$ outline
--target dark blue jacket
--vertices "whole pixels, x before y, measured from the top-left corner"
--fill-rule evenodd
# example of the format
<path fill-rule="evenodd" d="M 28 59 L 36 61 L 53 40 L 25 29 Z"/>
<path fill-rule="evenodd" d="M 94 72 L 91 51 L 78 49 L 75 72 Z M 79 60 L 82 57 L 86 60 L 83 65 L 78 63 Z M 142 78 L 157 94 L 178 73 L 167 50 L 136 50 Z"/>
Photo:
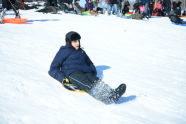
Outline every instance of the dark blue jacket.
<path fill-rule="evenodd" d="M 51 76 L 60 82 L 62 82 L 65 77 L 69 78 L 68 77 L 69 75 L 74 72 L 90 72 L 96 75 L 96 69 L 92 62 L 88 56 L 85 52 L 85 51 L 80 48 L 79 50 L 76 50 L 70 46 L 62 46 L 56 55 L 54 59 L 51 64 L 49 72 L 48 72 L 50 76 Z"/>

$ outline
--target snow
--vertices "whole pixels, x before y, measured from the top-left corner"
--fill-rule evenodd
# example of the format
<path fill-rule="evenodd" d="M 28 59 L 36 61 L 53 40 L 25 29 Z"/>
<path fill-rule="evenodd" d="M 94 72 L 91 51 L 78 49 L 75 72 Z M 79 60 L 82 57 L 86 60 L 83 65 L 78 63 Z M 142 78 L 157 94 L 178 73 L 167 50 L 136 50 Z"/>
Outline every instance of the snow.
<path fill-rule="evenodd" d="M 172 24 L 167 17 L 154 17 L 148 20 L 141 21 L 137 20 L 125 19 L 114 16 L 102 15 L 96 16 L 84 16 L 69 14 L 44 14 L 35 12 L 35 10 L 22 10 L 21 13 L 22 18 L 27 18 L 31 20 L 42 19 L 58 19 L 58 21 L 36 21 L 31 24 L 6 24 L 0 25 L 0 83 L 0 124 L 125 124 L 186 124 L 186 55 L 186 27 Z M 63 88 L 58 82 L 48 75 L 48 71 L 52 60 L 61 45 L 65 45 L 65 34 L 71 30 L 79 32 L 82 36 L 81 43 L 87 53 L 94 63 L 97 69 L 99 77 L 113 88 L 115 88 L 121 83 L 127 83 L 127 91 L 117 104 L 106 105 L 94 99 L 87 94 L 73 93 Z"/>

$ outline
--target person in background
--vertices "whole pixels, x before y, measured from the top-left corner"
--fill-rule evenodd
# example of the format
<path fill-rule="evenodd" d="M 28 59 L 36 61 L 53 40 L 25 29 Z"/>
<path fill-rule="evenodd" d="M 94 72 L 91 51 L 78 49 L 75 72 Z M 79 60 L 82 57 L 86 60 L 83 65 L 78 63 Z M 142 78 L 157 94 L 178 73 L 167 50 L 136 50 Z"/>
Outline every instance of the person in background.
<path fill-rule="evenodd" d="M 4 15 L 6 12 L 6 10 L 14 9 L 13 10 L 15 13 L 15 18 L 21 18 L 19 12 L 18 8 L 19 10 L 19 6 L 16 2 L 16 0 L 2 0 L 2 7 L 4 10 Z M 24 2 L 21 2 L 21 4 L 24 4 Z"/>
<path fill-rule="evenodd" d="M 102 3 L 101 2 L 103 1 L 97 0 L 93 0 L 93 3 L 95 11 L 98 13 L 104 14 L 104 9 L 102 7 Z"/>
<path fill-rule="evenodd" d="M 164 16 L 165 15 L 163 11 L 162 0 L 158 0 L 156 4 L 156 6 L 154 10 L 154 15 L 157 16 Z"/>
<path fill-rule="evenodd" d="M 149 19 L 150 15 L 150 12 L 149 5 L 152 0 L 141 0 L 141 2 L 144 7 L 144 11 L 142 12 L 145 17 L 146 15 Z"/>
<path fill-rule="evenodd" d="M 61 2 L 60 2 L 62 7 L 62 11 L 63 9 L 65 13 L 73 13 L 74 15 L 75 11 L 73 7 L 73 0 L 61 0 Z"/>
<path fill-rule="evenodd" d="M 122 10 L 122 14 L 124 14 L 128 12 L 129 12 L 129 10 L 130 4 L 128 0 L 127 0 L 124 2 L 124 6 Z"/>
<path fill-rule="evenodd" d="M 92 0 L 86 0 L 85 9 L 85 11 L 89 11 L 91 15 L 95 15 L 96 17 L 98 15 L 97 10 L 96 12 L 95 7 Z"/>
<path fill-rule="evenodd" d="M 116 15 L 118 12 L 118 0 L 108 0 L 108 7 L 107 12 L 108 10 L 108 15 L 112 15 L 110 14 Z"/>
<path fill-rule="evenodd" d="M 73 3 L 74 7 L 74 8 L 77 14 L 82 14 L 82 12 L 85 12 L 85 8 L 81 7 L 79 3 L 81 1 L 79 0 L 75 0 L 74 5 Z"/>
<path fill-rule="evenodd" d="M 177 11 L 176 14 L 180 16 L 181 14 L 182 9 L 181 8 L 182 3 L 183 2 L 179 1 L 177 3 L 177 9 L 176 7 Z"/>
<path fill-rule="evenodd" d="M 154 5 L 154 0 L 150 0 L 149 5 L 149 16 L 151 17 L 153 15 Z"/>
<path fill-rule="evenodd" d="M 94 7 L 93 2 L 92 0 L 86 0 L 85 8 L 87 12 L 89 9 L 89 11 L 93 10 Z"/>
<path fill-rule="evenodd" d="M 186 14 L 186 10 L 184 10 L 182 14 L 184 17 Z"/>
<path fill-rule="evenodd" d="M 163 7 L 166 14 L 167 15 L 169 15 L 171 10 L 171 0 L 163 0 Z"/>

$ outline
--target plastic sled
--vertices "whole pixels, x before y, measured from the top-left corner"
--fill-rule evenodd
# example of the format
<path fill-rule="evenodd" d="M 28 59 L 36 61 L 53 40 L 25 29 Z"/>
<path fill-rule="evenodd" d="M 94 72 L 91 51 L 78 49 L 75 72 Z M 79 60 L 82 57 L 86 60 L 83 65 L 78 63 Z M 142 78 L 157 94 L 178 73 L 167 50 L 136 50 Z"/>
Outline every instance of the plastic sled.
<path fill-rule="evenodd" d="M 91 14 L 90 13 L 90 11 L 85 11 L 80 14 L 85 15 Z"/>
<path fill-rule="evenodd" d="M 2 22 L 5 23 L 19 24 L 25 24 L 25 22 L 29 19 L 19 18 L 4 18 Z"/>
<path fill-rule="evenodd" d="M 63 87 L 67 89 L 68 90 L 75 92 L 83 93 L 87 93 L 84 91 L 79 89 L 74 85 L 71 83 L 70 82 L 68 78 L 67 79 L 66 77 L 62 83 Z"/>
<path fill-rule="evenodd" d="M 172 22 L 173 24 L 182 26 L 186 26 L 186 21 L 184 21 L 184 24 L 176 23 Z"/>

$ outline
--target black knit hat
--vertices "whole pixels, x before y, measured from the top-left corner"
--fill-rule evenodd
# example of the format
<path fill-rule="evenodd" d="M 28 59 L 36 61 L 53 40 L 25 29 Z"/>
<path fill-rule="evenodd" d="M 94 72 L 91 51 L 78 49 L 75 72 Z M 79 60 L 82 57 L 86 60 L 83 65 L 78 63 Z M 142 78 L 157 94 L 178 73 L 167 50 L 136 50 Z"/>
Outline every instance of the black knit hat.
<path fill-rule="evenodd" d="M 72 31 L 68 32 L 66 35 L 66 39 L 65 37 L 66 43 L 67 45 L 71 45 L 71 41 L 76 40 L 80 40 L 81 39 L 81 35 L 80 37 L 79 33 Z"/>

